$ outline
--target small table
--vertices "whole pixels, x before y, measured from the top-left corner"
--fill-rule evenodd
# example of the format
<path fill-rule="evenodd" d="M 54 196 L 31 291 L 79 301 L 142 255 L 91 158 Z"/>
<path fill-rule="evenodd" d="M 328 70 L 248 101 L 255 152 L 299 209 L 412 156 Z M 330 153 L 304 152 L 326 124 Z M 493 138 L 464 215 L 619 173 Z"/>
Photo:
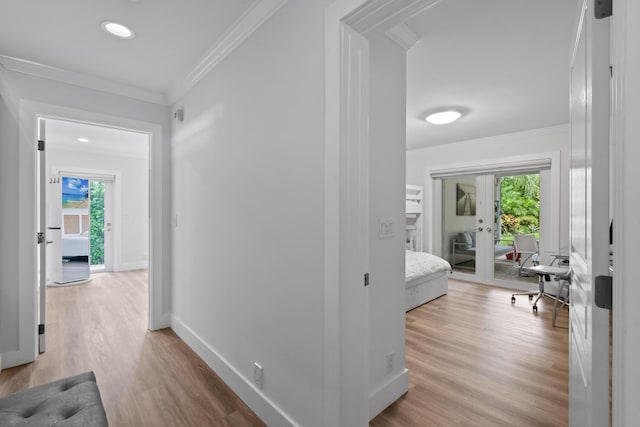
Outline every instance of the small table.
<path fill-rule="evenodd" d="M 547 293 L 544 289 L 545 282 L 545 278 L 549 276 L 557 276 L 559 279 L 564 278 L 568 279 L 570 272 L 569 268 L 565 267 L 558 267 L 547 265 L 539 265 L 535 266 L 527 267 L 525 269 L 534 273 L 538 276 L 539 280 L 539 288 L 536 300 L 534 302 L 533 307 L 533 311 L 537 311 L 537 303 L 544 295 L 550 298 L 557 299 L 558 296 Z"/>
<path fill-rule="evenodd" d="M 551 267 L 556 261 L 558 265 L 568 262 L 569 258 L 570 258 L 569 255 L 565 254 L 555 251 L 545 251 L 545 253 L 549 255 L 552 259 L 550 263 Z"/>

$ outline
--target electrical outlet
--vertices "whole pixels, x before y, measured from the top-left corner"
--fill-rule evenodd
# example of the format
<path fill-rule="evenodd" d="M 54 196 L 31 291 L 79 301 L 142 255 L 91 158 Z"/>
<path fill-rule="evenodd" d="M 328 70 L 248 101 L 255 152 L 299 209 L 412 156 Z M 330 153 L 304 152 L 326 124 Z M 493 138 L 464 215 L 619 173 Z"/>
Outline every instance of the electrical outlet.
<path fill-rule="evenodd" d="M 254 382 L 257 388 L 259 389 L 263 389 L 263 370 L 262 366 L 257 363 L 254 363 Z"/>
<path fill-rule="evenodd" d="M 393 371 L 394 365 L 395 352 L 392 352 L 386 355 L 386 369 L 387 373 L 391 373 Z"/>

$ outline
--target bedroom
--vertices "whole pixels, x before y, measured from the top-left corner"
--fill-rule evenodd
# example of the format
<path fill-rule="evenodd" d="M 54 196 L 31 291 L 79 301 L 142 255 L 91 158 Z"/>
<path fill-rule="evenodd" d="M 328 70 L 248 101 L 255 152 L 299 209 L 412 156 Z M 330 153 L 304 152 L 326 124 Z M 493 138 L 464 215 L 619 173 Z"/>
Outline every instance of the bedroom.
<path fill-rule="evenodd" d="M 423 209 L 417 247 L 452 261 L 452 239 L 456 233 L 445 230 L 444 217 L 453 202 L 443 203 L 443 183 L 459 181 L 475 187 L 477 182 L 484 184 L 484 176 L 531 173 L 540 173 L 539 242 L 541 255 L 548 261 L 546 253 L 567 251 L 568 245 L 568 202 L 569 98 L 569 77 L 567 68 L 575 1 L 560 2 L 553 11 L 543 5 L 510 4 L 499 1 L 480 4 L 466 0 L 458 0 L 438 4 L 404 24 L 404 36 L 413 46 L 407 51 L 407 129 L 406 184 L 422 188 Z M 492 195 L 484 200 L 478 186 L 478 207 L 486 205 L 484 211 L 467 216 L 457 212 L 460 231 L 483 228 L 490 232 L 495 203 L 499 198 L 492 189 Z M 496 280 L 492 266 L 476 266 L 475 272 L 455 271 L 454 277 L 481 283 L 510 287 L 510 281 Z M 433 124 L 426 121 L 426 116 L 439 110 L 457 110 L 462 116 L 451 124 Z M 462 8 L 467 12 L 456 21 L 449 18 Z M 529 284 L 515 283 L 517 289 L 527 289 Z"/>
<path fill-rule="evenodd" d="M 437 4 L 428 13 L 410 20 L 404 29 L 414 36 L 414 43 L 407 53 L 407 142 L 406 165 L 407 203 L 407 245 L 451 261 L 451 235 L 444 234 L 443 213 L 454 206 L 443 206 L 442 184 L 448 180 L 474 184 L 488 174 L 499 176 L 535 172 L 540 175 L 540 252 L 568 250 L 568 166 L 569 132 L 567 53 L 570 49 L 571 27 L 574 17 L 574 2 L 564 2 L 552 13 L 540 5 L 516 6 L 494 1 L 481 5 L 466 0 Z M 493 257 L 487 255 L 487 263 L 472 273 L 457 271 L 447 277 L 508 288 L 527 290 L 537 287 L 536 278 L 532 282 L 494 279 Z M 431 279 L 437 286 L 414 286 L 415 278 L 407 282 L 406 309 L 410 310 L 426 302 L 421 312 L 429 312 L 429 301 L 447 293 L 441 274 Z M 447 125 L 436 125 L 425 122 L 425 117 L 440 108 L 458 110 L 463 114 L 459 120 Z M 468 11 L 454 26 L 448 17 L 456 8 Z M 475 220 L 483 221 L 479 214 L 457 219 L 470 219 L 470 224 L 464 230 L 473 229 Z M 412 193 L 419 193 L 418 207 L 412 206 Z M 493 196 L 486 203 L 493 218 Z M 407 318 L 408 325 L 416 321 L 414 316 Z M 407 280 L 411 265 L 407 258 Z M 564 348 L 565 359 L 569 351 Z M 442 312 L 439 306 L 433 309 Z"/>

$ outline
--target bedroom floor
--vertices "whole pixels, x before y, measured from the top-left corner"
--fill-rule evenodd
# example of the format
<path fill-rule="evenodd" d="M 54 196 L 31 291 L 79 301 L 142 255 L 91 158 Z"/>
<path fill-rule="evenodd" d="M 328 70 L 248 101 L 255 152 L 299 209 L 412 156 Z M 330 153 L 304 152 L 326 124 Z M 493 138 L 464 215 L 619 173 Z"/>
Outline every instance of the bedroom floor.
<path fill-rule="evenodd" d="M 568 313 L 566 309 L 560 311 L 556 328 L 552 327 L 553 301 L 548 299 L 540 302 L 538 314 L 533 313 L 527 297 L 518 297 L 515 305 L 510 303 L 511 291 L 449 279 L 449 293 L 406 314 L 406 361 L 409 372 L 409 392 L 369 423 L 371 427 L 454 426 L 539 426 L 559 427 L 568 425 Z"/>

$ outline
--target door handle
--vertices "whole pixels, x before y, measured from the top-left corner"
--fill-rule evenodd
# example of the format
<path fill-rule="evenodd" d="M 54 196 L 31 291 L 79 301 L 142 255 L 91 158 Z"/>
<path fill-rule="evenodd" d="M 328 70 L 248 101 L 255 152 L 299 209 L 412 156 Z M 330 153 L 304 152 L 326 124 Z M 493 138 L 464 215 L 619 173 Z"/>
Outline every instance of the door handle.
<path fill-rule="evenodd" d="M 483 231 L 483 228 L 482 227 L 478 227 L 477 230 L 479 232 Z"/>

